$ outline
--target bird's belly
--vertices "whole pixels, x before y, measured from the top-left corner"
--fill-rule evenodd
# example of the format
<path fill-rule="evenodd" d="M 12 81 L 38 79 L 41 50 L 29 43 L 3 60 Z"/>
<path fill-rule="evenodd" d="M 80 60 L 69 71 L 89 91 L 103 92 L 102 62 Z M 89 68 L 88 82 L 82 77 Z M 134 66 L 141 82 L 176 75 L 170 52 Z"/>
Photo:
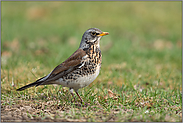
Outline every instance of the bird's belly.
<path fill-rule="evenodd" d="M 62 85 L 66 87 L 72 88 L 76 90 L 80 89 L 78 88 L 82 88 L 86 86 L 87 86 L 94 81 L 99 74 L 100 70 L 100 65 L 98 65 L 94 71 L 93 73 L 83 74 L 85 75 L 79 74 L 76 73 L 78 72 L 71 73 L 74 75 L 69 75 L 67 76 L 72 76 L 72 78 L 70 79 L 66 78 L 68 79 L 61 78 L 57 80 L 57 84 Z"/>
<path fill-rule="evenodd" d="M 87 86 L 94 81 L 99 74 L 100 70 L 100 68 L 97 68 L 95 72 L 92 74 L 87 75 L 79 78 L 76 80 L 79 82 L 77 82 L 80 88 Z"/>

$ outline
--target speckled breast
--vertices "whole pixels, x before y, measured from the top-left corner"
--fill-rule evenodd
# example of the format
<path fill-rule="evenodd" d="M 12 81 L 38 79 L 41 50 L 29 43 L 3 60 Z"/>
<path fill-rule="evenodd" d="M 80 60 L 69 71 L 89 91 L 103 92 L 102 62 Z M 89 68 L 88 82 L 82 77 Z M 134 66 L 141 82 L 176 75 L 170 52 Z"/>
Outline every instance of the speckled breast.
<path fill-rule="evenodd" d="M 66 82 L 63 84 L 67 84 L 67 88 L 69 86 L 71 88 L 75 88 L 75 89 L 84 87 L 88 85 L 96 79 L 96 78 L 99 74 L 101 67 L 102 57 L 100 49 L 96 49 L 93 47 L 91 48 L 90 48 L 86 51 L 87 57 L 83 62 L 84 64 L 79 68 L 70 73 L 66 76 L 65 75 L 62 79 Z"/>

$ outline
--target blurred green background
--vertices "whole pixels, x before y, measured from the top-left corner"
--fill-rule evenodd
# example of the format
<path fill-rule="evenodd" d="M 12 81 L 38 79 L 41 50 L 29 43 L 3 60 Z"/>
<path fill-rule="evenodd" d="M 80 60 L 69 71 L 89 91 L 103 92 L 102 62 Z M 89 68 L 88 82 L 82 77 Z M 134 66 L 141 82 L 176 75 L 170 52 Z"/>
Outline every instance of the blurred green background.
<path fill-rule="evenodd" d="M 181 79 L 181 73 L 182 69 L 181 60 L 181 50 L 182 46 L 181 37 L 181 2 L 113 2 L 28 2 L 10 2 L 3 1 L 1 5 L 2 14 L 1 45 L 1 86 L 5 89 L 11 88 L 12 77 L 17 87 L 29 83 L 42 76 L 47 74 L 56 66 L 62 62 L 72 54 L 79 46 L 80 41 L 83 34 L 88 28 L 95 27 L 110 33 L 108 36 L 104 36 L 100 42 L 103 58 L 102 69 L 100 74 L 94 83 L 106 84 L 112 82 L 115 84 L 111 87 L 118 85 L 132 85 L 139 84 L 145 88 L 153 87 L 151 88 L 175 89 L 182 90 Z"/>

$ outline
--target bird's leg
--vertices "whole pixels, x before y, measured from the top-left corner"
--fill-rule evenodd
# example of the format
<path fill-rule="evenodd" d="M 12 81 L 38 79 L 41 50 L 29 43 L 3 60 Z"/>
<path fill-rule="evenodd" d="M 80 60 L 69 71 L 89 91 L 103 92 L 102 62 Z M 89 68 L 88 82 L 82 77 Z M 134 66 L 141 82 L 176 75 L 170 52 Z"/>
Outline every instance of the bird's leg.
<path fill-rule="evenodd" d="M 77 95 L 80 99 L 81 101 L 81 105 L 83 102 L 83 101 L 81 97 L 80 96 L 77 91 L 75 91 Z"/>
<path fill-rule="evenodd" d="M 86 104 L 84 104 L 83 100 L 82 99 L 76 90 L 75 91 L 77 95 L 80 99 L 81 101 L 81 105 L 79 106 L 83 105 L 88 105 Z M 74 98 L 74 99 L 76 103 L 75 95 L 74 97 L 73 89 L 70 88 L 70 92 Z"/>
<path fill-rule="evenodd" d="M 73 89 L 70 88 L 70 92 L 73 97 L 75 102 L 76 102 L 75 95 L 74 97 Z"/>

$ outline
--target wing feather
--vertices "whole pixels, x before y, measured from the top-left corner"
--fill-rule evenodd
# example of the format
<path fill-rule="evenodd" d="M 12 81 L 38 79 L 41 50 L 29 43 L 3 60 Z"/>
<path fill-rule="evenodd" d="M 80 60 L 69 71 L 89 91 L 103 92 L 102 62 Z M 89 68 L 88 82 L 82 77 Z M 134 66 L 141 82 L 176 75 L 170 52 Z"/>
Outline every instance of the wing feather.
<path fill-rule="evenodd" d="M 43 83 L 47 84 L 45 82 L 52 81 L 56 80 L 69 73 L 76 69 L 81 65 L 82 65 L 82 62 L 83 58 L 86 54 L 84 50 L 80 49 L 77 50 L 66 60 L 55 68 L 50 74 L 47 78 L 48 79 L 44 80 L 42 84 L 45 84 Z"/>

